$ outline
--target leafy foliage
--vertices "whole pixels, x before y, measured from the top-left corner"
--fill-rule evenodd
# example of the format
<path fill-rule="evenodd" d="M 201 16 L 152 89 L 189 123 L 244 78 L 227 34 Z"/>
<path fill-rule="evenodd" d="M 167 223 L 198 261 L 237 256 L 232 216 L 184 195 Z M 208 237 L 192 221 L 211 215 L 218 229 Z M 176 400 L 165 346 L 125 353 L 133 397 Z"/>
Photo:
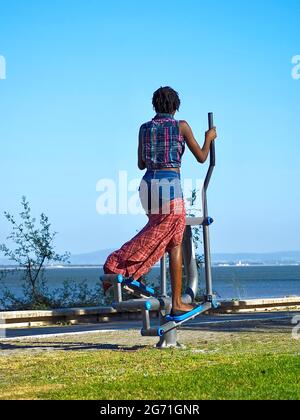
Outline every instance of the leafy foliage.
<path fill-rule="evenodd" d="M 13 215 L 7 212 L 3 213 L 12 227 L 11 234 L 7 237 L 7 241 L 12 243 L 12 249 L 5 244 L 0 244 L 0 251 L 11 261 L 18 265 L 17 271 L 22 273 L 23 287 L 24 295 L 29 303 L 35 306 L 47 306 L 49 300 L 46 296 L 47 290 L 44 274 L 45 266 L 54 263 L 67 263 L 71 254 L 66 252 L 62 256 L 55 251 L 54 242 L 57 232 L 51 232 L 51 225 L 47 216 L 43 212 L 40 217 L 39 224 L 37 226 L 37 220 L 31 216 L 31 209 L 26 197 L 23 196 L 21 203 L 22 209 L 19 215 L 20 219 L 18 222 Z M 5 296 L 17 305 L 17 299 L 13 297 L 12 293 L 6 290 Z"/>
<path fill-rule="evenodd" d="M 193 238 L 196 250 L 196 257 L 197 265 L 199 269 L 203 267 L 204 263 L 204 255 L 199 253 L 198 249 L 199 251 L 200 245 L 204 244 L 203 243 L 202 238 L 203 237 L 202 226 L 196 226 L 192 228 Z M 188 201 L 190 206 L 187 210 L 187 216 L 190 217 L 200 217 L 202 209 L 196 207 L 197 199 L 200 192 L 199 190 L 193 189 L 191 197 L 186 201 Z"/>

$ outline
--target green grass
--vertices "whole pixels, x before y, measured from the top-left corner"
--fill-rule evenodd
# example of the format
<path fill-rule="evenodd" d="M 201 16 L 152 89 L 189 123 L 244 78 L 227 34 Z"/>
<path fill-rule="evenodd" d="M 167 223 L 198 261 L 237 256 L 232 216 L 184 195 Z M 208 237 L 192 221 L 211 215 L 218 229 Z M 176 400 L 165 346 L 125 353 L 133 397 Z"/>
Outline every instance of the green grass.
<path fill-rule="evenodd" d="M 37 352 L 18 352 L 13 355 L 4 355 L 0 357 L 0 399 L 161 399 L 300 399 L 300 371 L 299 342 L 291 339 L 289 333 L 265 333 L 214 335 L 209 341 L 198 341 L 183 351 L 158 351 L 149 347 L 135 351 L 88 351 L 84 350 Z M 98 337 L 93 337 L 94 344 Z"/>

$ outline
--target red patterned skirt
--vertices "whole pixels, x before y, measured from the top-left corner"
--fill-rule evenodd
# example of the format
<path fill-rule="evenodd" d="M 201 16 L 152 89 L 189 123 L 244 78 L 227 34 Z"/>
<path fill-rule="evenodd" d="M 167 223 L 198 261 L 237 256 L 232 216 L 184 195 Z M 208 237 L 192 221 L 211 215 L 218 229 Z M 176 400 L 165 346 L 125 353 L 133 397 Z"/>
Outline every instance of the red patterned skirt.
<path fill-rule="evenodd" d="M 121 249 L 111 254 L 108 258 L 104 266 L 104 272 L 107 274 L 121 274 L 126 277 L 130 277 L 137 280 L 142 276 L 148 273 L 151 269 L 164 255 L 167 252 L 181 244 L 186 226 L 186 213 L 184 200 L 181 198 L 176 198 L 168 203 L 169 208 L 166 214 L 152 214 L 148 214 L 149 221 L 142 231 L 127 243 L 123 245 Z"/>

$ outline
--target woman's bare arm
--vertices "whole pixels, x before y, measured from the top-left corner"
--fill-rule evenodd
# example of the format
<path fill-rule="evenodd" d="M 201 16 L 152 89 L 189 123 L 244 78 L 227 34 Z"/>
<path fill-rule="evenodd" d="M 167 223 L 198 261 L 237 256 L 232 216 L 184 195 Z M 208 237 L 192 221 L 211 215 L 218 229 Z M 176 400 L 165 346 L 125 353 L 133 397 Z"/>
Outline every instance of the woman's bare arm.
<path fill-rule="evenodd" d="M 138 155 L 138 167 L 140 170 L 144 170 L 146 169 L 146 165 L 143 159 L 143 148 L 142 144 L 141 131 L 139 134 L 139 138 Z"/>
<path fill-rule="evenodd" d="M 187 144 L 190 150 L 193 154 L 199 163 L 205 163 L 208 157 L 210 149 L 211 144 L 217 137 L 217 132 L 215 127 L 212 129 L 206 132 L 205 137 L 205 142 L 202 149 L 199 144 L 195 138 L 192 129 L 186 121 L 180 121 L 180 129 L 181 133 L 184 137 Z"/>

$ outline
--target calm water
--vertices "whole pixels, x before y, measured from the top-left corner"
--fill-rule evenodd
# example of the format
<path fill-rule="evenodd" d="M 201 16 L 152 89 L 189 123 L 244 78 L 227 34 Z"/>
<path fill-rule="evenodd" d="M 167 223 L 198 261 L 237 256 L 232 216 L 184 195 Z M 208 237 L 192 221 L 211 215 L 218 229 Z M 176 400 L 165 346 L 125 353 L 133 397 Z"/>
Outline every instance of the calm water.
<path fill-rule="evenodd" d="M 276 267 L 219 267 L 213 268 L 214 288 L 221 299 L 281 297 L 300 295 L 300 266 L 278 266 Z M 78 283 L 85 279 L 91 288 L 99 282 L 99 277 L 103 273 L 102 269 L 92 268 L 77 268 L 68 268 L 46 269 L 46 277 L 48 284 L 50 290 L 56 289 L 62 286 L 63 281 L 68 280 Z M 22 292 L 20 275 L 15 275 L 9 274 L 4 281 L 14 293 L 19 296 Z M 150 281 L 157 284 L 160 271 L 156 266 L 148 277 Z M 200 288 L 205 288 L 204 271 L 201 271 L 201 281 Z"/>

